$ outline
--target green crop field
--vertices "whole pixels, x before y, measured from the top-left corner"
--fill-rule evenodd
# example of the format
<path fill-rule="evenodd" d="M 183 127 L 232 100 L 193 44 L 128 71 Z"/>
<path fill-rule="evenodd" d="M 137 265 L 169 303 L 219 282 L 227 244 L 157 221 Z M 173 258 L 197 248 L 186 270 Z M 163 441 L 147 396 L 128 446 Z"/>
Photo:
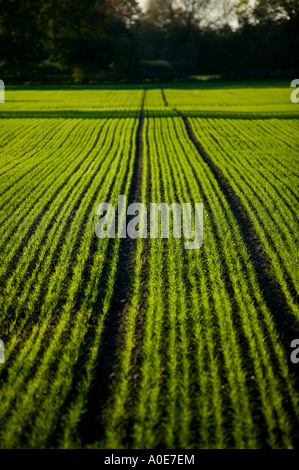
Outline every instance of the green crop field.
<path fill-rule="evenodd" d="M 5 344 L 5 363 L 0 364 L 0 448 L 153 448 L 290 448 L 299 446 L 299 365 L 291 362 L 291 341 L 299 337 L 298 260 L 299 104 L 291 103 L 289 83 L 208 84 L 200 86 L 166 86 L 146 89 L 139 86 L 10 88 L 6 92 L 6 102 L 0 104 L 0 338 Z M 128 203 L 203 203 L 204 233 L 202 248 L 188 250 L 180 238 L 96 238 L 95 227 L 99 217 L 94 212 L 100 202 L 110 202 L 117 208 L 119 195 L 126 195 Z"/>

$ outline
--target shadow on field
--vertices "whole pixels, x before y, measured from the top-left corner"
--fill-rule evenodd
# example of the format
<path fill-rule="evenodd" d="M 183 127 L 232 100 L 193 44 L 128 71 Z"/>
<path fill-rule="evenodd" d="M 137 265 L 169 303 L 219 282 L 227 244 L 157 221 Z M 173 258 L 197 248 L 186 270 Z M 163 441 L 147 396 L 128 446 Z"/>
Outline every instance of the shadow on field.
<path fill-rule="evenodd" d="M 131 280 L 133 273 L 136 245 L 136 241 L 126 238 L 119 241 L 117 269 L 109 309 L 105 317 L 100 344 L 94 366 L 93 380 L 86 391 L 85 400 L 85 409 L 77 429 L 79 439 L 84 445 L 93 443 L 104 438 L 105 432 L 105 413 L 113 385 L 116 354 L 122 342 L 129 296 L 132 287 Z M 76 391 L 86 371 L 86 366 L 89 359 L 90 349 L 95 342 L 95 338 L 98 327 L 100 307 L 103 301 L 107 287 L 113 254 L 114 239 L 109 239 L 106 258 L 101 275 L 96 285 L 97 295 L 88 324 L 88 329 L 80 349 L 79 359 L 73 378 L 71 390 L 63 405 L 63 414 L 67 412 L 69 406 L 76 397 Z M 140 199 L 141 176 L 142 138 L 142 130 L 144 119 L 143 105 L 139 113 L 139 122 L 137 132 L 132 138 L 136 139 L 136 147 L 131 184 L 128 195 L 128 204 Z M 90 253 L 84 268 L 84 281 L 81 287 L 82 293 L 88 284 L 94 256 L 98 249 L 98 239 L 94 236 L 90 249 Z M 61 431 L 61 422 L 49 438 L 49 445 L 55 445 L 56 433 Z M 80 308 L 80 296 L 79 296 L 76 308 Z M 126 179 L 121 192 L 123 195 L 126 185 Z M 116 213 L 116 227 L 118 222 Z"/>
<path fill-rule="evenodd" d="M 136 245 L 136 241 L 126 238 L 120 240 L 116 277 L 109 310 L 105 319 L 101 342 L 101 346 L 98 353 L 97 364 L 94 379 L 88 394 L 87 403 L 87 409 L 79 426 L 80 440 L 86 444 L 91 443 L 104 438 L 105 433 L 106 409 L 113 384 L 115 369 L 114 367 L 117 351 L 121 345 L 123 335 L 123 331 L 126 327 L 125 322 L 127 303 L 132 286 L 131 279 L 134 274 L 134 264 Z M 143 149 L 142 132 L 144 121 L 144 104 L 146 91 L 144 93 L 142 107 L 139 111 L 139 119 L 138 128 L 136 134 L 136 146 L 132 177 L 128 197 L 128 204 L 139 201 L 140 197 L 142 164 L 142 153 Z M 93 331 L 93 326 L 90 322 L 90 334 L 92 337 Z M 99 313 L 95 308 L 95 317 Z"/>
<path fill-rule="evenodd" d="M 117 84 L 113 83 L 109 84 L 72 84 L 34 85 L 8 85 L 6 89 L 14 91 L 75 91 L 81 91 L 106 90 L 111 91 L 142 90 L 145 88 L 153 90 L 163 88 L 172 90 L 207 89 L 225 89 L 230 88 L 234 89 L 263 88 L 282 88 L 289 87 L 291 81 L 287 80 L 262 80 L 234 81 L 214 79 L 209 80 L 195 80 L 176 82 L 153 82 L 129 83 Z"/>
<path fill-rule="evenodd" d="M 136 110 L 99 110 L 91 111 L 69 110 L 29 111 L 4 111 L 0 112 L 0 119 L 87 119 L 117 119 L 138 118 L 140 110 L 136 108 Z M 273 112 L 269 111 L 265 112 L 245 112 L 218 110 L 190 110 L 186 109 L 183 114 L 188 118 L 210 118 L 215 119 L 219 118 L 252 120 L 271 119 L 299 119 L 299 114 L 297 110 L 292 112 Z M 146 117 L 151 118 L 156 118 L 177 117 L 176 112 L 170 108 L 159 110 L 146 110 Z"/>

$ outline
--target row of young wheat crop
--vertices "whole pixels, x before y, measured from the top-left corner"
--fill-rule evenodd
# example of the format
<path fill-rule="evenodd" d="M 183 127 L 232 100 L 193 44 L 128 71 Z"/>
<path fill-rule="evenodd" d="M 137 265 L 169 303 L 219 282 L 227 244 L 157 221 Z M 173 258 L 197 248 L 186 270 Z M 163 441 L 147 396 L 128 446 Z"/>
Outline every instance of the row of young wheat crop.
<path fill-rule="evenodd" d="M 7 241 L 3 248 L 6 253 L 2 267 L 2 287 L 1 291 L 3 310 L 1 334 L 6 341 L 6 360 L 10 367 L 0 369 L 6 381 L 1 389 L 1 445 L 5 447 L 45 445 L 60 417 L 59 412 L 71 388 L 76 362 L 86 338 L 89 326 L 89 319 L 92 313 L 98 324 L 94 343 L 86 346 L 89 363 L 99 347 L 102 326 L 112 293 L 117 263 L 118 247 L 116 242 L 109 265 L 105 265 L 107 250 L 107 240 L 100 240 L 91 258 L 89 249 L 94 236 L 94 211 L 97 203 L 109 199 L 115 203 L 122 190 L 127 194 L 132 170 L 136 119 L 128 120 L 66 122 L 52 145 L 41 171 L 34 175 L 38 193 L 25 189 L 32 184 L 32 172 L 20 178 L 20 188 L 13 186 L 11 191 L 19 191 L 20 198 L 17 215 L 13 212 L 6 228 Z M 99 281 L 105 266 L 107 279 L 106 288 L 101 299 L 97 299 Z M 90 379 L 93 363 L 83 371 L 82 381 Z M 76 125 L 77 130 L 72 139 L 69 132 Z M 14 229 L 18 219 L 18 231 Z M 26 435 L 23 428 L 30 429 Z M 53 149 L 55 157 L 51 158 Z M 7 230 L 11 230 L 10 238 Z M 68 417 L 69 425 L 72 417 Z"/>
<path fill-rule="evenodd" d="M 147 90 L 146 96 L 145 99 L 145 105 L 146 109 L 161 109 L 165 108 L 165 102 L 163 98 L 163 90 L 158 89 L 156 90 Z"/>
<path fill-rule="evenodd" d="M 141 447 L 254 447 L 267 444 L 273 447 L 292 447 L 293 422 L 298 423 L 298 395 L 294 387 L 294 378 L 289 369 L 279 336 L 263 296 L 245 244 L 228 203 L 211 171 L 201 159 L 187 134 L 182 119 L 164 118 L 146 119 L 143 134 L 143 201 L 168 202 L 204 201 L 204 242 L 200 251 L 185 251 L 179 239 L 139 241 L 135 263 L 134 294 L 125 317 L 124 338 L 117 357 L 115 378 L 106 418 L 106 438 L 99 445 L 111 448 L 124 446 Z M 148 266 L 142 267 L 143 250 L 147 255 Z M 150 191 L 145 192 L 145 184 L 150 178 Z M 144 269 L 147 273 L 146 279 L 142 273 Z M 144 300 L 143 291 L 148 294 Z"/>
<path fill-rule="evenodd" d="M 276 138 L 273 134 L 270 140 L 265 139 L 264 127 L 264 121 L 238 123 L 238 121 L 222 120 L 191 120 L 196 135 L 202 142 L 213 160 L 230 182 L 232 187 L 243 203 L 254 224 L 255 228 L 261 239 L 264 249 L 271 261 L 271 267 L 287 299 L 290 308 L 297 318 L 299 313 L 296 298 L 298 294 L 298 274 L 297 265 L 298 257 L 297 222 L 298 202 L 295 190 L 298 184 L 298 173 L 293 163 L 297 161 L 299 154 L 291 139 L 289 145 L 280 145 L 281 137 Z M 288 125 L 280 122 L 280 127 L 283 129 Z M 267 122 L 265 127 L 272 127 Z"/>

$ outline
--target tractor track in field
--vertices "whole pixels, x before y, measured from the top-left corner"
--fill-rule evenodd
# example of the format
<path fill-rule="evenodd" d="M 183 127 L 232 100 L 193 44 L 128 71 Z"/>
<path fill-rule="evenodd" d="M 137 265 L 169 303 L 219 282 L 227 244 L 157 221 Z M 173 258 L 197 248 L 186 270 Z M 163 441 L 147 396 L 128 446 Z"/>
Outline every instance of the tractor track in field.
<path fill-rule="evenodd" d="M 294 300 L 298 303 L 299 301 L 295 286 L 293 280 L 288 276 L 287 267 L 281 255 L 281 251 L 279 251 L 274 247 L 276 255 L 279 261 L 280 267 L 283 272 L 284 277 L 286 281 L 288 288 L 291 293 Z M 296 221 L 296 212 L 290 204 L 284 197 L 284 194 L 281 194 L 281 190 L 272 187 L 276 198 L 281 198 L 285 204 L 288 208 L 294 221 Z M 267 232 L 265 224 L 259 216 L 257 215 L 258 222 L 263 230 L 268 243 L 273 246 L 273 242 L 269 233 Z M 248 186 L 252 192 L 256 201 L 260 204 L 263 205 L 263 200 L 259 193 L 258 189 L 250 186 L 248 182 Z M 277 222 L 269 209 L 265 207 L 266 213 L 273 223 L 279 229 Z M 255 210 L 254 206 L 251 201 L 247 201 L 253 211 Z M 266 166 L 261 163 L 261 167 L 263 168 L 265 173 L 267 169 Z M 277 175 L 277 180 L 284 184 Z M 287 224 L 290 230 L 291 230 L 290 224 Z M 211 136 L 215 142 L 215 138 L 211 135 Z M 274 197 L 269 194 L 268 193 L 269 197 Z M 233 178 L 231 173 L 230 177 Z M 282 235 L 283 237 L 286 235 Z M 292 190 L 289 191 L 292 192 Z"/>
<path fill-rule="evenodd" d="M 114 381 L 115 369 L 118 366 L 115 360 L 117 352 L 121 346 L 125 327 L 126 311 L 132 286 L 132 277 L 134 274 L 134 264 L 136 248 L 136 241 L 125 238 L 120 240 L 118 256 L 118 265 L 114 287 L 109 309 L 104 322 L 104 326 L 101 338 L 101 346 L 99 350 L 97 361 L 98 367 L 94 380 L 89 392 L 89 396 L 87 402 L 87 410 L 81 421 L 79 428 L 80 439 L 87 444 L 97 440 L 100 441 L 104 438 L 105 428 L 105 410 L 109 401 Z M 144 90 L 141 109 L 139 115 L 139 120 L 136 135 L 136 149 L 133 170 L 132 180 L 127 200 L 127 204 L 140 201 L 141 192 L 143 142 L 142 135 L 145 116 L 144 107 L 145 99 L 147 90 Z"/>
<path fill-rule="evenodd" d="M 283 348 L 287 357 L 290 353 L 290 345 L 292 340 L 298 336 L 298 325 L 289 310 L 287 301 L 278 282 L 270 272 L 271 266 L 270 260 L 264 250 L 263 245 L 258 234 L 255 230 L 253 224 L 247 211 L 239 197 L 234 191 L 229 182 L 221 171 L 215 164 L 195 136 L 188 118 L 175 109 L 176 113 L 182 118 L 188 135 L 193 144 L 196 148 L 200 156 L 209 167 L 219 185 L 221 190 L 229 204 L 235 219 L 237 222 L 244 241 L 253 263 L 259 285 L 263 296 L 270 311 L 276 329 L 281 336 Z M 297 423 L 297 416 L 289 397 L 285 397 L 285 402 L 286 408 L 292 417 L 294 436 L 294 440 L 298 441 Z M 224 273 L 226 286 L 233 305 L 234 305 L 234 293 L 230 278 L 228 274 L 228 267 L 225 265 Z M 251 395 L 257 406 L 260 406 L 260 400 L 258 391 L 254 384 L 247 379 L 247 389 L 251 391 Z M 245 337 L 242 332 L 239 339 L 239 345 L 241 338 L 242 348 L 242 355 L 245 360 L 250 357 L 249 350 L 249 345 Z M 294 382 L 297 390 L 299 390 L 299 382 L 296 366 L 289 361 L 288 366 L 290 371 L 293 372 Z M 239 321 L 236 315 L 234 315 L 234 324 L 236 329 L 239 333 L 243 330 Z M 261 431 L 259 438 L 266 443 L 266 435 L 264 431 Z M 259 417 L 259 428 L 263 430 L 263 419 Z M 250 361 L 245 362 L 247 369 L 249 368 Z M 253 376 L 253 371 L 248 377 Z M 296 294 L 292 293 L 296 299 Z M 272 354 L 273 349 L 271 345 Z M 263 332 L 267 335 L 266 331 Z"/>
<path fill-rule="evenodd" d="M 222 269 L 224 276 L 224 283 L 230 300 L 232 311 L 232 319 L 235 329 L 238 333 L 237 341 L 243 364 L 246 365 L 247 371 L 247 386 L 257 407 L 261 407 L 261 404 L 259 394 L 257 390 L 257 385 L 249 378 L 254 375 L 253 365 L 250 360 L 250 346 L 246 337 L 242 323 L 238 313 L 238 309 L 233 284 L 229 272 L 229 267 L 225 258 L 219 235 L 217 232 L 217 225 L 212 212 L 206 195 L 202 187 L 201 182 L 196 173 L 192 164 L 192 159 L 182 144 L 182 150 L 185 154 L 189 164 L 192 169 L 192 174 L 196 183 L 201 190 L 204 205 L 205 209 L 209 215 L 210 223 L 212 228 L 212 232 L 217 246 L 218 253 L 222 260 Z M 225 391 L 229 386 L 225 372 L 226 371 L 220 369 L 219 374 Z M 222 398 L 225 402 L 226 409 L 229 409 L 230 403 L 230 398 L 227 394 L 223 394 Z M 201 261 L 206 271 L 209 271 L 207 260 L 203 255 Z M 219 350 L 219 357 L 221 357 L 221 363 L 225 363 L 225 358 L 220 347 Z M 213 328 L 216 333 L 219 325 L 214 318 Z M 227 427 L 228 429 L 232 421 L 232 416 L 229 415 L 227 421 Z M 197 202 L 192 199 L 189 187 L 188 192 L 189 196 L 193 203 Z M 175 129 L 177 140 L 181 140 L 176 128 Z M 215 333 L 215 344 L 217 340 L 217 336 Z M 233 441 L 229 443 L 233 447 Z M 223 204 L 221 209 L 224 210 Z M 245 263 L 241 259 L 242 264 Z"/>
<path fill-rule="evenodd" d="M 232 212 L 237 222 L 255 269 L 260 287 L 277 329 L 280 334 L 281 334 L 284 346 L 289 355 L 291 341 L 298 335 L 298 325 L 289 311 L 288 303 L 280 286 L 276 279 L 271 273 L 271 263 L 268 256 L 263 249 L 263 245 L 258 234 L 255 229 L 248 213 L 239 197 L 234 191 L 230 183 L 219 168 L 215 164 L 197 139 L 193 131 L 190 123 L 187 117 L 175 108 L 176 113 L 182 118 L 188 135 L 198 152 L 200 156 L 209 167 L 217 181 L 222 191 L 230 205 Z"/>
<path fill-rule="evenodd" d="M 278 181 L 279 181 L 282 187 L 281 189 L 278 187 L 273 188 L 278 195 L 284 202 L 284 203 L 288 208 L 295 220 L 297 220 L 297 216 L 296 211 L 292 206 L 287 200 L 283 191 L 283 186 L 291 194 L 295 201 L 298 201 L 298 197 L 295 190 L 288 186 L 286 184 L 279 176 L 277 169 L 274 167 L 271 171 L 267 166 L 262 159 L 258 159 L 258 162 L 261 168 L 259 171 L 259 175 L 264 175 L 268 172 Z M 287 171 L 287 168 L 279 159 L 272 156 L 273 160 L 277 163 Z M 221 146 L 222 151 L 225 151 L 225 149 L 210 132 L 211 137 L 218 146 Z M 255 149 L 259 149 L 259 145 L 254 141 L 250 140 L 250 145 Z M 246 138 L 246 134 L 238 130 L 243 137 Z M 258 199 L 259 195 L 253 190 L 253 191 Z M 232 124 L 232 128 L 236 129 L 236 125 Z M 294 174 L 293 172 L 293 176 L 297 176 Z M 248 146 L 249 149 L 249 143 Z"/>
<path fill-rule="evenodd" d="M 151 244 L 149 238 L 145 238 L 142 242 L 142 250 L 143 264 L 140 276 L 142 288 L 142 297 L 140 301 L 138 314 L 135 319 L 134 344 L 131 354 L 131 370 L 130 375 L 135 379 L 128 382 L 128 407 L 134 407 L 135 401 L 138 401 L 138 390 L 142 379 L 140 371 L 142 366 L 143 342 L 145 334 L 146 315 L 145 308 L 146 310 L 145 302 L 148 300 L 149 290 L 147 282 L 148 281 L 150 266 Z M 150 145 L 149 141 L 148 128 L 145 135 L 145 139 L 142 143 L 142 150 L 145 146 L 146 150 L 147 169 L 146 178 L 147 183 L 146 188 L 147 223 L 147 227 L 150 228 L 150 213 L 149 206 L 151 199 L 152 184 L 151 183 L 151 167 L 149 151 Z M 124 427 L 127 433 L 124 441 L 126 445 L 131 446 L 132 444 L 130 434 L 134 425 L 134 418 L 133 415 L 128 417 Z M 141 188 L 143 168 L 143 163 L 141 162 L 139 176 L 140 180 L 137 187 Z M 142 200 L 141 193 L 138 202 Z M 144 118 L 148 118 L 147 112 Z"/>
<path fill-rule="evenodd" d="M 161 92 L 162 96 L 165 106 L 168 107 L 168 103 L 166 97 L 164 89 L 162 87 Z"/>

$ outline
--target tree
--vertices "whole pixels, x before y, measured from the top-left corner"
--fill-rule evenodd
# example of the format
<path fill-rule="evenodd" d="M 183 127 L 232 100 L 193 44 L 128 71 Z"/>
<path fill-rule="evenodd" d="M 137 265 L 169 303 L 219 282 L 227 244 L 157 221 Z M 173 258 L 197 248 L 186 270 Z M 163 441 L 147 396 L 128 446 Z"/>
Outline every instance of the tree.
<path fill-rule="evenodd" d="M 78 1 L 74 0 L 68 0 L 64 2 L 57 0 L 48 0 L 43 5 L 43 16 L 46 28 L 48 32 L 48 46 L 52 60 L 63 67 L 74 69 L 79 69 L 86 74 L 107 68 L 112 59 L 112 45 L 110 40 L 110 36 L 116 29 L 112 18 L 107 13 L 105 1 L 83 0 Z"/>
<path fill-rule="evenodd" d="M 128 72 L 131 80 L 134 81 L 138 78 L 139 46 L 140 26 L 139 17 L 141 13 L 141 10 L 136 0 L 107 0 L 113 11 L 121 20 L 125 22 L 126 28 L 126 33 L 122 38 L 121 44 L 125 47 L 125 51 L 118 42 L 115 49 L 118 60 L 122 56 L 122 63 L 126 62 Z"/>
<path fill-rule="evenodd" d="M 0 0 L 0 65 L 4 75 L 14 81 L 22 80 L 30 80 L 36 72 L 38 65 L 42 59 L 44 52 L 44 45 L 43 41 L 45 34 L 40 24 L 40 2 L 37 0 Z"/>

